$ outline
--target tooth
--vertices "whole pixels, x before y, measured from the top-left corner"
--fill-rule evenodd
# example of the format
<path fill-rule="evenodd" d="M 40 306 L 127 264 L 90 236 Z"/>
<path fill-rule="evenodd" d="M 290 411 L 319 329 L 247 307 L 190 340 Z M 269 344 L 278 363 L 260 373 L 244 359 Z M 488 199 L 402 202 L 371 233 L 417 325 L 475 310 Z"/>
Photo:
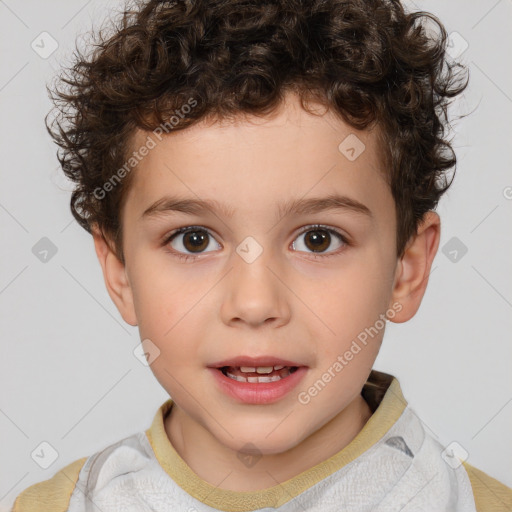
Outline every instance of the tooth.
<path fill-rule="evenodd" d="M 273 367 L 271 366 L 267 367 L 257 367 L 256 370 L 258 374 L 267 374 L 272 372 L 273 371 Z"/>
<path fill-rule="evenodd" d="M 256 368 L 252 367 L 240 367 L 240 370 L 243 372 L 255 372 L 256 370 Z"/>
<path fill-rule="evenodd" d="M 280 365 L 276 366 L 273 367 L 275 371 L 276 369 L 276 371 L 284 368 L 284 366 Z"/>
<path fill-rule="evenodd" d="M 242 382 L 247 382 L 247 380 L 246 378 L 242 376 L 234 375 L 228 372 L 226 372 L 227 376 L 235 380 Z"/>
<path fill-rule="evenodd" d="M 263 383 L 274 382 L 286 377 L 291 373 L 288 369 L 278 375 L 274 375 L 270 376 L 271 375 L 259 376 L 248 376 L 246 377 L 232 374 L 228 371 L 225 372 L 228 377 L 240 382 L 259 383 Z"/>

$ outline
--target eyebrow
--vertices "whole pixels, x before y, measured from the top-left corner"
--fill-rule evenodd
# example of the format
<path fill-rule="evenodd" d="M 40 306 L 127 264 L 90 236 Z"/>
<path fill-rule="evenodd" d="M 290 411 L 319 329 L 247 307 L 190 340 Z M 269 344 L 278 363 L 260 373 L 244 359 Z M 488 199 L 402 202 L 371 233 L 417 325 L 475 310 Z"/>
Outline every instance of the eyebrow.
<path fill-rule="evenodd" d="M 297 215 L 312 214 L 328 211 L 343 211 L 355 213 L 366 216 L 373 220 L 373 215 L 370 209 L 362 203 L 352 198 L 334 193 L 324 197 L 295 199 L 284 203 L 278 206 L 278 214 L 281 218 L 291 214 Z M 179 212 L 191 215 L 200 215 L 213 211 L 217 211 L 229 219 L 233 216 L 235 209 L 211 199 L 193 199 L 174 196 L 165 196 L 150 205 L 143 213 L 139 219 L 142 220 L 149 218 L 167 215 Z"/>

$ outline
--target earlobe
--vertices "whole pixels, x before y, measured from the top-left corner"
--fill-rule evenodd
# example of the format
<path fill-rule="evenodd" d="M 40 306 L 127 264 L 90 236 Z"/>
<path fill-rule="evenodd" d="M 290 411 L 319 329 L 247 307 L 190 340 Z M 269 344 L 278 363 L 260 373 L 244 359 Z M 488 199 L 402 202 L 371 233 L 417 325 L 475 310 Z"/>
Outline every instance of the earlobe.
<path fill-rule="evenodd" d="M 137 322 L 134 305 L 133 294 L 130 283 L 128 279 L 125 266 L 119 259 L 107 242 L 102 233 L 96 227 L 92 229 L 95 248 L 96 253 L 102 269 L 105 284 L 109 295 L 123 318 L 129 325 L 136 326 Z"/>
<path fill-rule="evenodd" d="M 440 239 L 440 218 L 436 212 L 428 211 L 425 215 L 414 237 L 410 239 L 403 256 L 398 263 L 392 295 L 391 304 L 400 303 L 401 309 L 390 321 L 397 323 L 405 322 L 414 316 L 419 308 L 427 286 L 433 260 L 437 252 Z"/>

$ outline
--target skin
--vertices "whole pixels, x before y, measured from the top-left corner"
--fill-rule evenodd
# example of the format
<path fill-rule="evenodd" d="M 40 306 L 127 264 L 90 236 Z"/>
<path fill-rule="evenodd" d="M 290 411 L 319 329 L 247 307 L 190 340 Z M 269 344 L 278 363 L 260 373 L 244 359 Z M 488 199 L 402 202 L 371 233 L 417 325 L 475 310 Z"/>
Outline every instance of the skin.
<path fill-rule="evenodd" d="M 109 243 L 95 229 L 94 242 L 108 291 L 126 323 L 139 326 L 141 340 L 150 339 L 161 352 L 150 367 L 157 379 L 173 399 L 175 404 L 165 421 L 165 430 L 174 448 L 195 473 L 210 484 L 234 491 L 260 490 L 278 484 L 327 459 L 350 443 L 370 418 L 371 410 L 360 394 L 380 348 L 385 329 L 380 329 L 351 361 L 307 404 L 299 403 L 298 393 L 311 387 L 351 345 L 355 337 L 391 310 L 396 314 L 389 320 L 400 324 L 412 318 L 421 304 L 440 237 L 440 218 L 435 212 L 428 212 L 402 258 L 398 259 L 395 250 L 395 206 L 390 190 L 383 178 L 376 131 L 357 131 L 330 113 L 314 116 L 301 108 L 295 96 L 288 95 L 276 115 L 262 119 L 245 117 L 214 124 L 205 122 L 167 135 L 138 165 L 121 215 L 125 266 L 119 261 Z M 241 404 L 220 391 L 206 365 L 238 355 L 256 356 L 265 354 L 307 364 L 309 370 L 298 387 L 274 404 Z M 332 211 L 298 216 L 292 214 L 277 221 L 277 205 L 294 198 L 326 196 L 335 191 L 363 202 L 373 212 L 373 219 L 348 211 Z M 231 219 L 218 212 L 203 215 L 169 214 L 143 221 L 138 219 L 147 207 L 167 193 L 219 201 L 234 210 Z M 163 238 L 183 226 L 201 225 L 213 235 L 196 260 L 182 261 L 175 254 L 196 254 L 183 233 L 164 247 Z M 331 242 L 316 254 L 302 229 L 315 222 L 340 231 L 351 243 L 346 245 L 331 234 Z M 348 134 L 355 134 L 367 147 L 357 159 L 351 162 L 337 148 Z M 236 253 L 237 246 L 250 235 L 264 250 L 250 265 Z M 246 467 L 237 456 L 248 442 L 256 446 L 262 456 L 254 466 Z M 144 143 L 149 132 L 136 133 L 134 148 Z"/>

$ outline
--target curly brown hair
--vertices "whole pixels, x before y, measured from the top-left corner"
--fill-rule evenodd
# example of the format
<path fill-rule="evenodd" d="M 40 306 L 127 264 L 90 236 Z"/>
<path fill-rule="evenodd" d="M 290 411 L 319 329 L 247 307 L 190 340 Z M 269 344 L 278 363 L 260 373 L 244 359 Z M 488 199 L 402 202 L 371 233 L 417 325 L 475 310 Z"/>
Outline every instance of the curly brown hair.
<path fill-rule="evenodd" d="M 66 176 L 76 184 L 69 203 L 74 217 L 90 234 L 94 225 L 111 241 L 120 260 L 124 263 L 120 213 L 134 174 L 125 170 L 136 130 L 156 130 L 192 99 L 197 103 L 171 128 L 178 131 L 206 118 L 221 119 L 246 114 L 267 117 L 281 105 L 285 92 L 297 92 L 306 111 L 309 99 L 321 103 L 357 130 L 377 125 L 388 182 L 396 205 L 397 223 L 396 253 L 401 258 L 410 237 L 415 234 L 424 214 L 435 207 L 454 179 L 447 183 L 446 172 L 457 163 L 451 143 L 445 137 L 449 100 L 463 91 L 469 83 L 453 71 L 466 68 L 446 57 L 448 36 L 441 22 L 433 14 L 423 11 L 407 12 L 398 0 L 148 0 L 125 5 L 109 36 L 104 28 L 93 35 L 87 56 L 76 47 L 74 64 L 60 76 L 60 87 L 47 88 L 57 112 L 51 123 L 45 118 L 47 129 L 60 148 L 56 154 Z M 123 179 L 106 194 L 98 199 L 98 192 L 124 166 Z M 421 20 L 434 24 L 436 32 Z"/>

